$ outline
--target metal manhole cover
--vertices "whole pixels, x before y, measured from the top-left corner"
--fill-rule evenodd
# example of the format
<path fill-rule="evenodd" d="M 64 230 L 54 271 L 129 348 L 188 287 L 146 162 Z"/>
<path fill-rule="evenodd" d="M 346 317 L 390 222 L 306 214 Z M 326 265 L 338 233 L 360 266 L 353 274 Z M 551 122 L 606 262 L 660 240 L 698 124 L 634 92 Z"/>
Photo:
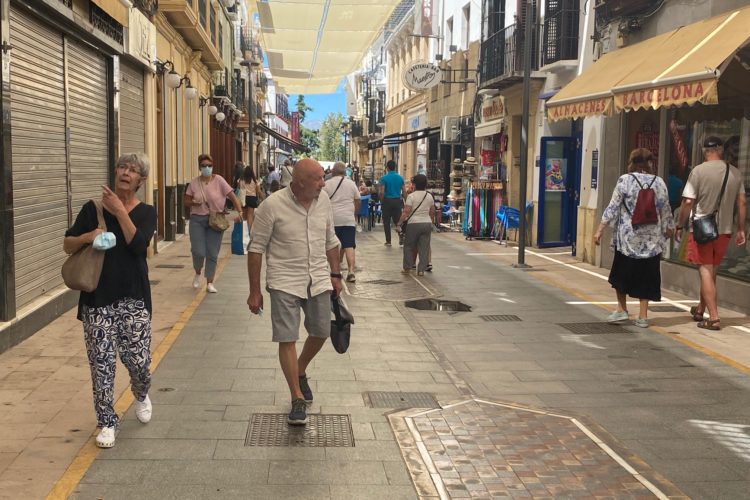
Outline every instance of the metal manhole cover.
<path fill-rule="evenodd" d="M 364 281 L 363 283 L 367 284 L 382 285 L 393 285 L 400 284 L 403 282 L 390 280 L 381 279 L 378 279 L 374 280 Z"/>
<path fill-rule="evenodd" d="M 654 306 L 649 306 L 649 310 L 656 312 L 665 312 L 663 313 L 672 312 L 684 312 L 683 309 L 673 305 L 652 305 Z"/>
<path fill-rule="evenodd" d="M 365 399 L 371 408 L 392 408 L 396 409 L 409 408 L 440 408 L 440 406 L 435 398 L 432 394 L 425 392 L 399 392 L 377 391 L 365 392 Z"/>
<path fill-rule="evenodd" d="M 287 414 L 257 414 L 252 415 L 244 446 L 287 447 L 351 447 L 355 446 L 351 423 L 349 415 L 336 415 L 308 414 L 308 423 L 304 426 L 292 426 L 287 423 Z"/>
<path fill-rule="evenodd" d="M 486 322 L 491 322 L 512 321 L 522 321 L 521 318 L 515 315 L 480 315 L 479 318 Z"/>
<path fill-rule="evenodd" d="M 614 334 L 623 333 L 628 334 L 632 332 L 624 328 L 619 324 L 601 323 L 596 322 L 594 323 L 562 323 L 557 325 L 566 329 L 575 334 L 581 335 L 602 334 Z"/>
<path fill-rule="evenodd" d="M 472 307 L 459 301 L 438 299 L 419 299 L 405 302 L 405 307 L 418 310 L 429 311 L 460 312 L 470 312 Z"/>
<path fill-rule="evenodd" d="M 154 267 L 159 268 L 178 269 L 186 268 L 185 267 L 185 265 L 179 264 L 159 264 Z"/>

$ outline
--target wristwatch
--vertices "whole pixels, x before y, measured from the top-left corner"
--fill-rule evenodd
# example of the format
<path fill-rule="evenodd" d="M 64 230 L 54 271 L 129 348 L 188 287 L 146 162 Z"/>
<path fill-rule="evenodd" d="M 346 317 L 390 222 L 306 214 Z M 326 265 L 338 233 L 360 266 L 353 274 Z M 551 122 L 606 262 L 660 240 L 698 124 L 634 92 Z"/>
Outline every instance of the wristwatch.
<path fill-rule="evenodd" d="M 330 277 L 333 278 L 343 279 L 343 275 L 340 273 L 330 273 Z"/>

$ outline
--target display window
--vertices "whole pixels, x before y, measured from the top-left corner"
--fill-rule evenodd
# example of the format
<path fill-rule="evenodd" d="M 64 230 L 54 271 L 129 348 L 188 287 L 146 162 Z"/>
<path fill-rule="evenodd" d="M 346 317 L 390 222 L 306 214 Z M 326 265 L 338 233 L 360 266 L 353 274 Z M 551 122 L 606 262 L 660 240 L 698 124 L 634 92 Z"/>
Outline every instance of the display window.
<path fill-rule="evenodd" d="M 707 136 L 718 136 L 725 142 L 730 139 L 739 140 L 739 157 L 736 166 L 741 172 L 746 194 L 750 193 L 750 121 L 746 118 L 735 118 L 723 120 L 719 117 L 714 120 L 701 120 L 701 114 L 694 108 L 678 108 L 670 111 L 667 126 L 667 157 L 665 163 L 664 179 L 668 187 L 670 202 L 676 219 L 678 215 L 682 191 L 693 168 L 703 162 L 702 139 Z M 733 237 L 719 269 L 719 274 L 738 279 L 750 281 L 750 251 L 747 243 L 741 247 L 736 246 Z M 673 240 L 667 256 L 669 260 L 689 265 L 687 257 L 687 237 L 679 242 Z M 750 230 L 750 221 L 746 220 L 745 234 Z"/>

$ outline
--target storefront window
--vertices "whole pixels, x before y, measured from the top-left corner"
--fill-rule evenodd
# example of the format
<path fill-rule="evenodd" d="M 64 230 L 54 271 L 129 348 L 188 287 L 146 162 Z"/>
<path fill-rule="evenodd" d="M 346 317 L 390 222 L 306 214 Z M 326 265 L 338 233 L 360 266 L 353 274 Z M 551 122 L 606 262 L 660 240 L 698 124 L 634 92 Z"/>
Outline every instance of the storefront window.
<path fill-rule="evenodd" d="M 734 136 L 739 137 L 740 141 L 739 159 L 736 166 L 741 172 L 746 194 L 750 193 L 750 120 L 744 118 L 710 121 L 696 121 L 696 109 L 692 108 L 671 110 L 667 126 L 667 156 L 664 175 L 669 190 L 670 202 L 675 218 L 678 216 L 681 194 L 691 170 L 697 165 L 703 162 L 701 143 L 702 138 L 711 135 L 718 136 L 725 141 Z M 720 274 L 731 277 L 750 281 L 750 254 L 747 243 L 744 247 L 737 247 L 732 240 L 719 269 Z M 687 264 L 687 237 L 681 242 L 673 241 L 668 256 L 670 260 Z M 746 235 L 750 226 L 746 220 Z"/>

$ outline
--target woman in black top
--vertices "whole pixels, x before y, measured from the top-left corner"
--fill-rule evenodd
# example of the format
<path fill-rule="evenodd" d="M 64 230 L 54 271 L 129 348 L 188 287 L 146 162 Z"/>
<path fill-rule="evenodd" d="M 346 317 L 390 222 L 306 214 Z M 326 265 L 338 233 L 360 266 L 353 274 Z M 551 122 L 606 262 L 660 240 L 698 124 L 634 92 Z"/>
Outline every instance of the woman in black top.
<path fill-rule="evenodd" d="M 131 389 L 136 398 L 135 409 L 137 418 L 145 424 L 150 420 L 152 408 L 148 393 L 150 387 L 151 299 L 146 258 L 147 248 L 156 228 L 156 212 L 153 206 L 140 202 L 135 195 L 140 186 L 144 184 L 149 172 L 149 162 L 144 154 L 128 154 L 120 157 L 116 163 L 114 191 L 102 185 L 102 199 L 103 215 L 107 230 L 116 236 L 116 245 L 106 251 L 99 284 L 93 292 L 81 292 L 77 318 L 83 322 L 86 347 L 91 370 L 95 409 L 100 432 L 96 439 L 97 446 L 106 448 L 113 447 L 118 418 L 112 405 L 117 352 L 131 377 Z M 69 255 L 86 245 L 92 244 L 102 229 L 98 228 L 96 205 L 90 200 L 81 209 L 74 224 L 65 234 L 64 249 Z"/>

